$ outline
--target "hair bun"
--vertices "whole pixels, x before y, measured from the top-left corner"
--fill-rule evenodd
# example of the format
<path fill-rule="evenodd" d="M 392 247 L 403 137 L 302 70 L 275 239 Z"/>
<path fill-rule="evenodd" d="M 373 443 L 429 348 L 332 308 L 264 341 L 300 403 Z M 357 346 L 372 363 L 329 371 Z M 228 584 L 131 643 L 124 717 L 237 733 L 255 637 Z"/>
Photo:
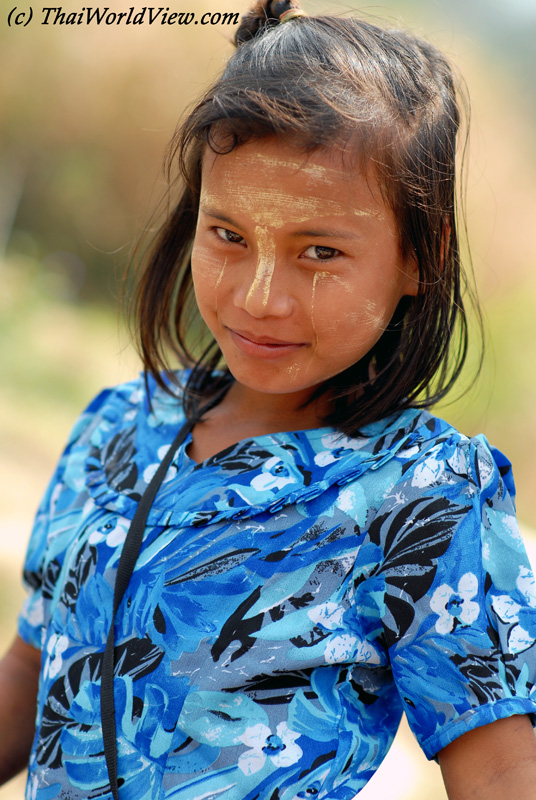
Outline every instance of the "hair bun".
<path fill-rule="evenodd" d="M 258 0 L 249 12 L 244 15 L 235 36 L 234 42 L 237 47 L 261 34 L 267 29 L 280 24 L 280 19 L 285 13 L 293 10 L 302 12 L 300 4 L 297 0 Z"/>

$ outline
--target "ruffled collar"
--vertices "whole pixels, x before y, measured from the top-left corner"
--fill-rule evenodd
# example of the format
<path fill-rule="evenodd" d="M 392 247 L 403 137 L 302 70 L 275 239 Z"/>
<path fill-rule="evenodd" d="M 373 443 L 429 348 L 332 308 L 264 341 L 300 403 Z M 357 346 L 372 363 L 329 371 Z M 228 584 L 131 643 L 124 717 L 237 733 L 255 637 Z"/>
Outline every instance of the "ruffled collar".
<path fill-rule="evenodd" d="M 149 514 L 148 525 L 199 526 L 223 520 L 244 519 L 264 513 L 274 513 L 291 504 L 308 502 L 335 485 L 341 486 L 355 480 L 367 471 L 377 469 L 401 452 L 437 436 L 447 424 L 426 412 L 410 409 L 365 427 L 361 437 L 349 438 L 330 427 L 270 434 L 243 440 L 199 464 L 192 461 L 186 452 L 191 439 L 189 435 L 175 456 Z M 95 422 L 85 465 L 88 491 L 97 504 L 129 518 L 134 515 L 139 499 L 184 420 L 180 396 L 167 394 L 150 380 L 148 394 L 142 379 L 120 387 L 109 395 Z"/>

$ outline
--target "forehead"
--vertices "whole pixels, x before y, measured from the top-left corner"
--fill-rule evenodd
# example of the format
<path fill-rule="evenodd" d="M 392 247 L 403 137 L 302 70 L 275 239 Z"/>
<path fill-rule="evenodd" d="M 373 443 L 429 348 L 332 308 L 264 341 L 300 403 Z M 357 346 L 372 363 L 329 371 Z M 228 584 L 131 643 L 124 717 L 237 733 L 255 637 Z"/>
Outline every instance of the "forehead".
<path fill-rule="evenodd" d="M 377 179 L 372 169 L 363 170 L 350 155 L 339 148 L 321 149 L 309 152 L 274 139 L 248 142 L 225 154 L 216 154 L 207 147 L 203 159 L 201 204 L 211 205 L 213 201 L 224 201 L 242 210 L 254 211 L 262 206 L 265 211 L 278 209 L 281 222 L 288 216 L 292 217 L 339 216 L 343 215 L 376 216 L 385 212 L 385 206 Z"/>

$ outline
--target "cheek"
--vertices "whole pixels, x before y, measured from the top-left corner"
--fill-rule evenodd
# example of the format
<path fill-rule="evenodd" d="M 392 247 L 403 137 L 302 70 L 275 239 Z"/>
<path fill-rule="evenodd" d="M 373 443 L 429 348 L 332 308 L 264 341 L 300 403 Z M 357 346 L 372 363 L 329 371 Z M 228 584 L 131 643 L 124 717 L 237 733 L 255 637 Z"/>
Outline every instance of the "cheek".
<path fill-rule="evenodd" d="M 311 322 L 316 338 L 316 347 L 323 351 L 332 349 L 334 356 L 351 355 L 357 348 L 359 358 L 369 351 L 385 331 L 394 311 L 390 303 L 381 298 L 377 300 L 370 297 L 363 297 L 363 293 L 350 283 L 344 282 L 329 274 L 318 273 L 314 276 L 312 289 L 310 310 Z"/>
<path fill-rule="evenodd" d="M 212 303 L 217 302 L 217 298 L 218 290 L 226 272 L 227 260 L 226 258 L 222 260 L 221 256 L 215 255 L 211 249 L 202 245 L 194 243 L 191 260 L 193 285 L 199 306 Z"/>
<path fill-rule="evenodd" d="M 191 259 L 192 267 L 192 274 L 194 278 L 194 282 L 212 280 L 217 280 L 222 268 L 222 260 L 214 254 L 212 250 L 196 240 L 194 240 Z"/>
<path fill-rule="evenodd" d="M 194 246 L 191 259 L 193 287 L 198 308 L 206 324 L 210 327 L 214 321 L 218 311 L 218 301 L 220 293 L 220 287 L 226 271 L 227 259 L 222 260 L 213 256 L 209 250 L 200 246 Z"/>

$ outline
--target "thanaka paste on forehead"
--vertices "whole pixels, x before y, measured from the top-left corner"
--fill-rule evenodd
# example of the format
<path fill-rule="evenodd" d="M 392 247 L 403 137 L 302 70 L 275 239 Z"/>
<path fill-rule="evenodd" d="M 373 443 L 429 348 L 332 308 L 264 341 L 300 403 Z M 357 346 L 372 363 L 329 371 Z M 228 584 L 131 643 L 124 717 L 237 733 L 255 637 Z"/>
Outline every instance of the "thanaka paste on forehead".
<path fill-rule="evenodd" d="M 260 153 L 254 153 L 247 157 L 254 167 L 256 162 L 263 167 L 262 177 L 263 189 L 254 191 L 260 199 L 265 194 L 268 200 L 274 197 L 273 190 L 278 194 L 274 195 L 293 207 L 300 201 L 296 196 L 280 192 L 278 188 L 281 179 L 273 172 L 273 168 L 282 167 L 293 169 L 296 173 L 303 172 L 312 177 L 318 178 L 324 182 L 333 186 L 332 178 L 348 180 L 350 175 L 348 171 L 316 164 L 308 164 L 298 161 L 286 161 L 275 156 L 264 156 Z M 335 201 L 324 198 L 321 188 L 316 199 L 311 196 L 311 190 L 309 186 L 307 198 L 303 198 L 307 207 L 311 208 L 314 216 L 321 216 L 322 208 L 318 208 L 319 203 L 326 204 L 332 215 L 337 216 L 345 215 L 349 212 L 358 216 L 377 216 L 381 218 L 380 212 L 376 210 L 350 208 Z M 233 175 L 224 177 L 223 181 L 227 194 L 238 195 L 239 199 L 249 201 L 251 196 L 245 196 L 245 192 L 240 190 Z M 307 220 L 297 219 L 299 223 Z M 330 216 L 325 212 L 323 216 Z"/>
<path fill-rule="evenodd" d="M 326 167 L 318 164 L 309 163 L 306 156 L 303 161 L 290 161 L 271 156 L 265 156 L 259 153 L 249 156 L 254 163 L 256 161 L 261 163 L 263 167 L 274 168 L 280 167 L 293 170 L 304 173 L 316 179 L 328 182 L 331 182 L 332 177 L 347 177 L 347 173 L 335 168 Z"/>
<path fill-rule="evenodd" d="M 269 225 L 273 227 L 281 227 L 287 223 L 299 223 L 312 222 L 319 218 L 333 216 L 346 216 L 350 213 L 356 216 L 365 217 L 375 216 L 373 212 L 357 209 L 350 209 L 341 203 L 335 201 L 319 198 L 309 197 L 298 198 L 293 195 L 270 189 L 251 190 L 246 193 L 243 187 L 239 187 L 225 180 L 222 195 L 214 194 L 202 189 L 201 198 L 201 205 L 217 207 L 222 202 L 229 203 L 243 213 L 247 213 L 254 222 L 259 225 Z"/>

